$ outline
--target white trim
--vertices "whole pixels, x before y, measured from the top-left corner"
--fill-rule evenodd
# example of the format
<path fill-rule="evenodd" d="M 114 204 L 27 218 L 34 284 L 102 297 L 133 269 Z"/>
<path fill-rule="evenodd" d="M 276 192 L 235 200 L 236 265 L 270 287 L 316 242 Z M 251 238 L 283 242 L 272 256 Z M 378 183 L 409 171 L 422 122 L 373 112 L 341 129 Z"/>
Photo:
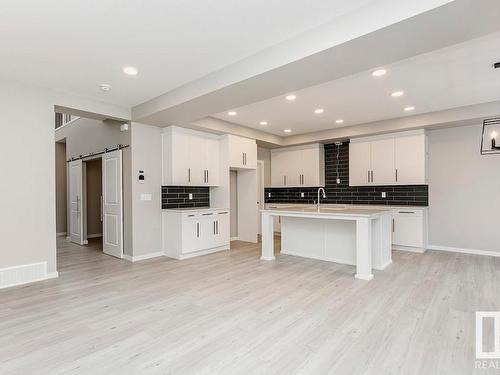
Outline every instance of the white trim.
<path fill-rule="evenodd" d="M 232 237 L 231 236 L 230 241 L 239 241 L 239 237 L 237 236 L 236 237 Z"/>
<path fill-rule="evenodd" d="M 224 251 L 228 251 L 230 250 L 229 245 L 224 245 L 222 246 L 221 246 L 209 249 L 203 250 L 196 252 L 184 254 L 181 254 L 176 257 L 170 256 L 165 254 L 165 256 L 175 259 L 182 260 L 192 258 L 198 256 L 205 255 L 217 252 Z"/>
<path fill-rule="evenodd" d="M 428 250 L 432 250 L 449 252 L 453 252 L 466 254 L 477 255 L 487 256 L 500 257 L 500 252 L 485 250 L 468 249 L 452 247 L 444 246 L 432 245 L 428 245 L 427 248 Z"/>
<path fill-rule="evenodd" d="M 103 234 L 101 233 L 97 233 L 99 234 L 95 234 L 87 235 L 87 239 L 94 238 L 104 237 L 103 236 Z"/>
<path fill-rule="evenodd" d="M 425 253 L 426 249 L 425 248 L 413 247 L 404 246 L 396 245 L 392 245 L 392 249 L 394 250 L 411 252 L 416 253 L 421 253 L 419 254 Z"/>
<path fill-rule="evenodd" d="M 88 245 L 88 240 L 83 240 L 82 243 L 82 245 Z"/>
<path fill-rule="evenodd" d="M 56 237 L 65 237 L 67 234 L 67 232 L 58 232 L 57 234 L 56 232 Z"/>
<path fill-rule="evenodd" d="M 58 277 L 58 272 L 47 273 L 47 262 L 41 262 L 37 263 L 27 264 L 8 267 L 0 269 L 0 289 L 46 280 Z"/>
<path fill-rule="evenodd" d="M 165 256 L 164 252 L 162 251 L 158 252 L 156 252 L 142 255 L 136 256 L 132 256 L 125 254 L 123 255 L 123 259 L 124 259 L 131 262 L 135 262 L 149 259 L 154 258 Z"/>

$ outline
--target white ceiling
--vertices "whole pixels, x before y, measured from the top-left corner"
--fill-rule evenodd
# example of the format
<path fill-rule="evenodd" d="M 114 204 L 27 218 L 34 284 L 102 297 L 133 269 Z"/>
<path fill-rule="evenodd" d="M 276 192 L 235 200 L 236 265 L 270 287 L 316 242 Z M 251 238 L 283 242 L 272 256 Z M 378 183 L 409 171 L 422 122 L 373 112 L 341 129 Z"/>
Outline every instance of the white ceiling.
<path fill-rule="evenodd" d="M 342 14 L 356 10 L 376 0 L 257 0 L 245 1 L 223 0 L 212 1 L 200 0 L 106 0 L 94 1 L 68 0 L 63 2 L 54 0 L 2 0 L 0 7 L 0 43 L 3 52 L 0 61 L 0 75 L 10 79 L 75 93 L 88 97 L 130 107 L 141 103 L 184 84 L 324 23 Z M 134 77 L 124 76 L 122 66 L 131 65 L 139 68 L 139 75 Z M 102 83 L 109 83 L 113 89 L 108 93 L 102 92 L 97 86 Z"/>
<path fill-rule="evenodd" d="M 500 101 L 500 69 L 493 69 L 492 64 L 500 60 L 500 33 L 496 33 L 478 39 L 411 58 L 385 67 L 388 72 L 384 77 L 374 78 L 369 71 L 294 92 L 298 98 L 291 103 L 282 96 L 237 108 L 237 116 L 228 116 L 226 112 L 212 115 L 217 118 L 278 135 L 286 135 L 283 130 L 289 128 L 293 135 L 382 120 L 430 112 L 485 102 Z M 392 98 L 390 94 L 397 90 L 403 90 L 406 94 L 399 98 Z M 314 114 L 314 108 L 324 108 L 324 113 L 320 115 Z M 415 110 L 411 112 L 402 111 L 405 106 L 415 106 Z M 343 119 L 344 123 L 340 125 L 335 123 L 335 119 Z M 259 125 L 260 121 L 268 121 L 267 127 Z"/>

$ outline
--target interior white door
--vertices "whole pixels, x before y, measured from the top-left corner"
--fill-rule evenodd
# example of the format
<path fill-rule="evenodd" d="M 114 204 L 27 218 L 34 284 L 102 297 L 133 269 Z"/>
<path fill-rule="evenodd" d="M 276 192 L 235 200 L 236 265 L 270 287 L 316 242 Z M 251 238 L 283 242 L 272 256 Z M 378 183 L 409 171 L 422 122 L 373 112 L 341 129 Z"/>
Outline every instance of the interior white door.
<path fill-rule="evenodd" d="M 82 160 L 78 160 L 69 162 L 69 186 L 70 208 L 70 241 L 80 245 L 84 245 L 83 226 L 83 212 L 82 208 L 83 194 L 83 165 Z"/>
<path fill-rule="evenodd" d="M 102 190 L 103 198 L 103 252 L 109 255 L 121 258 L 123 257 L 123 207 L 122 166 L 122 150 L 115 151 L 103 154 L 102 159 L 102 175 L 103 186 Z"/>

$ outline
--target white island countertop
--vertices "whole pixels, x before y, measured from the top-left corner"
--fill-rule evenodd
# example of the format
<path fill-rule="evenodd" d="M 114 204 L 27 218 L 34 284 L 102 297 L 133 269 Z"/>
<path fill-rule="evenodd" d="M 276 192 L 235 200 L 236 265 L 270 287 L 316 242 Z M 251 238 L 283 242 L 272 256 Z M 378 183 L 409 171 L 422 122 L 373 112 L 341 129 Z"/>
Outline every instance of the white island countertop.
<path fill-rule="evenodd" d="M 178 208 L 162 209 L 163 212 L 188 212 L 192 211 L 195 212 L 216 211 L 225 211 L 229 210 L 227 208 L 223 208 L 215 207 L 216 208 L 208 207 L 187 207 L 185 208 Z"/>
<path fill-rule="evenodd" d="M 365 217 L 369 218 L 377 216 L 384 213 L 390 212 L 391 209 L 387 208 L 362 208 L 345 206 L 347 207 L 322 207 L 318 208 L 313 206 L 285 206 L 287 207 L 266 208 L 261 210 L 261 212 L 284 214 L 296 214 L 302 216 L 315 216 L 319 217 L 326 216 L 335 216 L 358 217 Z"/>

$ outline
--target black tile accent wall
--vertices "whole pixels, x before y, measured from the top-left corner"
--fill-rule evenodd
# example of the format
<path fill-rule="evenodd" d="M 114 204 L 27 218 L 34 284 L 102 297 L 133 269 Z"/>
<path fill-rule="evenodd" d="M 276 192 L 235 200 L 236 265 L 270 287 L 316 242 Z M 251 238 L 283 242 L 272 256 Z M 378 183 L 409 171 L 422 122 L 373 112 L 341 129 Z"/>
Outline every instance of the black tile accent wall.
<path fill-rule="evenodd" d="M 349 187 L 349 142 L 344 142 L 339 148 L 334 144 L 329 144 L 325 145 L 325 187 L 327 198 L 320 201 L 329 204 L 360 204 L 383 205 L 414 206 L 428 206 L 428 185 L 409 185 L 354 187 Z M 265 188 L 265 203 L 302 203 L 311 204 L 317 200 L 317 188 L 297 188 Z M 337 173 L 341 181 L 340 185 L 336 183 Z M 382 192 L 386 192 L 386 198 L 382 198 Z M 301 197 L 301 193 L 304 193 L 304 198 Z M 338 152 L 338 163 L 337 160 L 337 150 Z"/>
<path fill-rule="evenodd" d="M 197 187 L 175 186 L 162 186 L 162 209 L 182 208 L 201 207 L 210 207 L 209 192 L 209 187 Z M 189 193 L 193 193 L 193 199 L 189 201 Z"/>

